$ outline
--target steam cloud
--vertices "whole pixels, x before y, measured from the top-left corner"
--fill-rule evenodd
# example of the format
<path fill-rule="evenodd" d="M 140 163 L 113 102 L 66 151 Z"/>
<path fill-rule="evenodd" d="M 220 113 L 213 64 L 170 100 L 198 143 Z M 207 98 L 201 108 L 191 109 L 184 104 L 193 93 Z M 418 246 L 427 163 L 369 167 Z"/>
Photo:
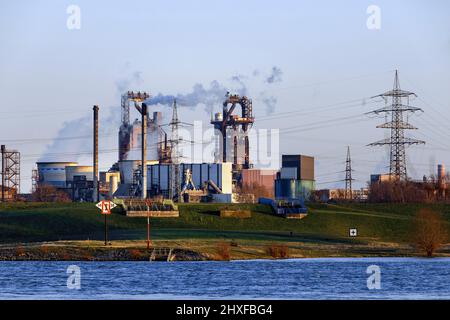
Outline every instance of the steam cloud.
<path fill-rule="evenodd" d="M 272 66 L 271 74 L 266 78 L 266 82 L 270 84 L 280 82 L 282 81 L 282 75 L 283 73 L 281 69 L 275 66 L 273 68 Z"/>
<path fill-rule="evenodd" d="M 199 105 L 204 105 L 205 110 L 209 115 L 215 106 L 221 106 L 227 92 L 236 93 L 242 96 L 246 95 L 257 100 L 257 103 L 265 106 L 266 113 L 270 114 L 274 112 L 277 102 L 277 98 L 267 94 L 267 91 L 262 91 L 258 96 L 252 96 L 248 86 L 249 77 L 245 75 L 235 75 L 231 77 L 231 86 L 226 86 L 215 80 L 210 82 L 208 86 L 198 83 L 193 86 L 191 92 L 185 94 L 167 95 L 159 93 L 145 102 L 150 105 L 171 105 L 176 98 L 180 106 L 184 106 L 193 108 Z M 76 119 L 64 122 L 62 128 L 58 131 L 56 139 L 46 147 L 39 161 L 69 161 L 82 158 L 83 152 L 88 153 L 87 146 L 92 146 L 92 115 L 89 111 L 87 115 Z M 108 138 L 102 138 L 103 149 L 116 147 L 117 139 L 116 135 L 120 121 L 120 105 L 107 107 L 102 109 L 101 116 L 107 113 L 107 119 L 101 119 L 100 135 L 106 135 Z M 135 71 L 125 77 L 120 79 L 115 82 L 117 94 L 119 95 L 143 83 L 142 74 L 140 71 Z M 273 66 L 269 75 L 264 77 L 260 71 L 254 70 L 251 75 L 255 79 L 259 79 L 268 86 L 282 81 L 282 72 L 279 67 Z M 76 136 L 86 136 L 86 138 L 81 138 L 64 140 Z M 87 159 L 90 155 L 83 155 Z"/>
<path fill-rule="evenodd" d="M 206 88 L 204 85 L 199 83 L 195 84 L 190 92 L 186 94 L 168 95 L 161 93 L 159 93 L 145 102 L 150 105 L 155 105 L 159 104 L 164 105 L 171 105 L 175 98 L 180 106 L 185 106 L 193 108 L 198 105 L 204 105 L 205 110 L 208 114 L 211 113 L 214 107 L 222 104 L 225 96 L 227 92 L 236 93 L 242 96 L 251 96 L 250 91 L 247 84 L 249 77 L 245 75 L 235 75 L 230 78 L 232 85 L 227 87 L 216 80 L 212 81 Z M 262 91 L 259 96 L 254 97 L 258 100 L 258 102 L 264 105 L 267 114 L 271 114 L 274 112 L 277 102 L 277 98 L 273 96 L 268 96 L 267 91 Z M 271 73 L 263 79 L 263 83 L 271 85 L 282 81 L 282 70 L 278 67 L 274 66 L 271 70 Z M 255 78 L 260 78 L 261 74 L 258 70 L 254 70 L 251 75 Z"/>

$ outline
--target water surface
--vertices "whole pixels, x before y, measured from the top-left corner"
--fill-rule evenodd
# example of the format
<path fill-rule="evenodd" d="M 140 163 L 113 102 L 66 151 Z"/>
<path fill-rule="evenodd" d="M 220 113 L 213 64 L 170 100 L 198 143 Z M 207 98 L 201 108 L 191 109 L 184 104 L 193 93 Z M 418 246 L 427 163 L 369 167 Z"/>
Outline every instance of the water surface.
<path fill-rule="evenodd" d="M 265 260 L 221 262 L 39 262 L 0 262 L 0 299 L 450 299 L 450 259 L 378 258 L 325 258 L 323 259 Z M 368 290 L 367 279 L 370 275 L 365 272 L 370 265 L 378 265 L 381 271 L 381 289 Z M 81 289 L 68 289 L 67 284 L 68 275 L 66 271 L 70 265 L 78 265 L 81 271 Z"/>

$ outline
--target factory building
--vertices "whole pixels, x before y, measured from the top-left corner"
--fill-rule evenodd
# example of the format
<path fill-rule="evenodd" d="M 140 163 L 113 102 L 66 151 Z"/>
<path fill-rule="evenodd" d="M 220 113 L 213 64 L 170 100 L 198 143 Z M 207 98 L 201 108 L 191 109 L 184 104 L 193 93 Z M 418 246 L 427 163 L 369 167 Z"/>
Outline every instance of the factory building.
<path fill-rule="evenodd" d="M 278 199 L 296 199 L 309 200 L 315 188 L 314 171 L 314 157 L 302 155 L 282 155 L 282 166 L 275 181 L 275 197 Z"/>
<path fill-rule="evenodd" d="M 66 188 L 73 202 L 74 201 L 92 201 L 93 183 L 93 166 L 82 166 L 78 165 L 76 166 L 66 166 L 65 170 L 66 174 Z"/>
<path fill-rule="evenodd" d="M 189 163 L 191 164 L 182 163 L 180 165 L 181 179 L 180 184 L 183 190 L 186 187 L 195 190 L 201 190 L 206 186 L 209 191 L 227 194 L 232 194 L 232 163 Z M 173 166 L 169 164 L 148 165 L 148 193 L 151 195 L 168 195 L 170 187 L 169 184 Z"/>
<path fill-rule="evenodd" d="M 267 197 L 274 198 L 274 185 L 276 178 L 278 170 L 264 169 L 259 169 L 254 168 L 250 169 L 242 169 L 242 183 L 243 189 L 249 191 L 249 192 L 253 190 L 257 192 L 263 192 L 267 194 L 266 198 Z M 258 188 L 262 188 L 264 190 L 258 190 Z"/>
<path fill-rule="evenodd" d="M 37 185 L 40 186 L 45 185 L 54 187 L 62 191 L 66 192 L 73 201 L 92 201 L 93 183 L 93 166 L 81 166 L 76 162 L 37 162 Z"/>
<path fill-rule="evenodd" d="M 232 163 L 181 163 L 179 166 L 181 174 L 179 183 L 183 190 L 203 190 L 206 188 L 210 193 L 232 194 Z M 162 196 L 168 199 L 170 192 L 170 183 L 173 172 L 174 166 L 170 164 L 160 163 L 153 161 L 147 161 L 147 193 L 149 197 Z M 139 177 L 141 168 L 140 161 L 126 160 L 119 162 L 120 178 L 120 184 L 113 195 L 114 197 L 125 198 L 132 197 L 139 193 L 140 185 Z"/>

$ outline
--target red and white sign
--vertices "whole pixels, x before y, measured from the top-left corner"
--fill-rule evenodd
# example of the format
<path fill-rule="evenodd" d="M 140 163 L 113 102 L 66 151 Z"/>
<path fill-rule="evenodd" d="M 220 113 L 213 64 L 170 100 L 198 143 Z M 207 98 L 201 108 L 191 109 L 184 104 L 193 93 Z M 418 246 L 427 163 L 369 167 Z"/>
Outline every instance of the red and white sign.
<path fill-rule="evenodd" d="M 111 214 L 111 210 L 115 207 L 116 207 L 116 204 L 111 201 L 105 200 L 103 200 L 99 202 L 95 205 L 101 210 L 101 214 Z"/>

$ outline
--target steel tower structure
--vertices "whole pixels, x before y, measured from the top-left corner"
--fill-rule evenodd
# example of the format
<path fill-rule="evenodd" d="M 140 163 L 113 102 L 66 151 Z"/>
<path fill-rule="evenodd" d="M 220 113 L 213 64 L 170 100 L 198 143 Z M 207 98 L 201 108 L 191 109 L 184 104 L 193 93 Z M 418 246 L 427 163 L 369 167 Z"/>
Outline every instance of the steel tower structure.
<path fill-rule="evenodd" d="M 406 158 L 405 145 L 424 144 L 425 141 L 405 137 L 404 130 L 413 130 L 417 128 L 407 122 L 404 118 L 404 114 L 414 113 L 418 111 L 424 112 L 423 110 L 409 105 L 409 97 L 418 95 L 412 92 L 401 90 L 398 76 L 398 72 L 396 69 L 393 89 L 382 94 L 372 97 L 382 97 L 385 102 L 385 106 L 379 109 L 369 112 L 369 114 L 382 114 L 391 115 L 391 121 L 385 123 L 376 127 L 379 128 L 390 129 L 390 138 L 382 140 L 369 144 L 368 146 L 377 146 L 390 145 L 390 173 L 391 179 L 400 180 L 407 180 Z M 404 104 L 404 99 L 407 102 Z M 391 104 L 388 103 L 390 99 Z"/>
<path fill-rule="evenodd" d="M 170 142 L 171 146 L 171 173 L 170 181 L 169 198 L 172 199 L 177 198 L 179 202 L 181 199 L 180 194 L 181 190 L 180 181 L 181 177 L 180 172 L 180 165 L 179 144 L 180 140 L 178 135 L 178 131 L 180 123 L 178 116 L 176 98 L 173 103 L 173 110 L 172 119 L 169 125 L 171 126 L 171 138 Z"/>
<path fill-rule="evenodd" d="M 348 145 L 347 150 L 346 166 L 345 173 L 346 173 L 345 180 L 345 199 L 350 200 L 354 199 L 353 198 L 352 189 L 352 180 L 354 180 L 352 177 L 351 157 L 350 154 L 350 148 Z"/>

